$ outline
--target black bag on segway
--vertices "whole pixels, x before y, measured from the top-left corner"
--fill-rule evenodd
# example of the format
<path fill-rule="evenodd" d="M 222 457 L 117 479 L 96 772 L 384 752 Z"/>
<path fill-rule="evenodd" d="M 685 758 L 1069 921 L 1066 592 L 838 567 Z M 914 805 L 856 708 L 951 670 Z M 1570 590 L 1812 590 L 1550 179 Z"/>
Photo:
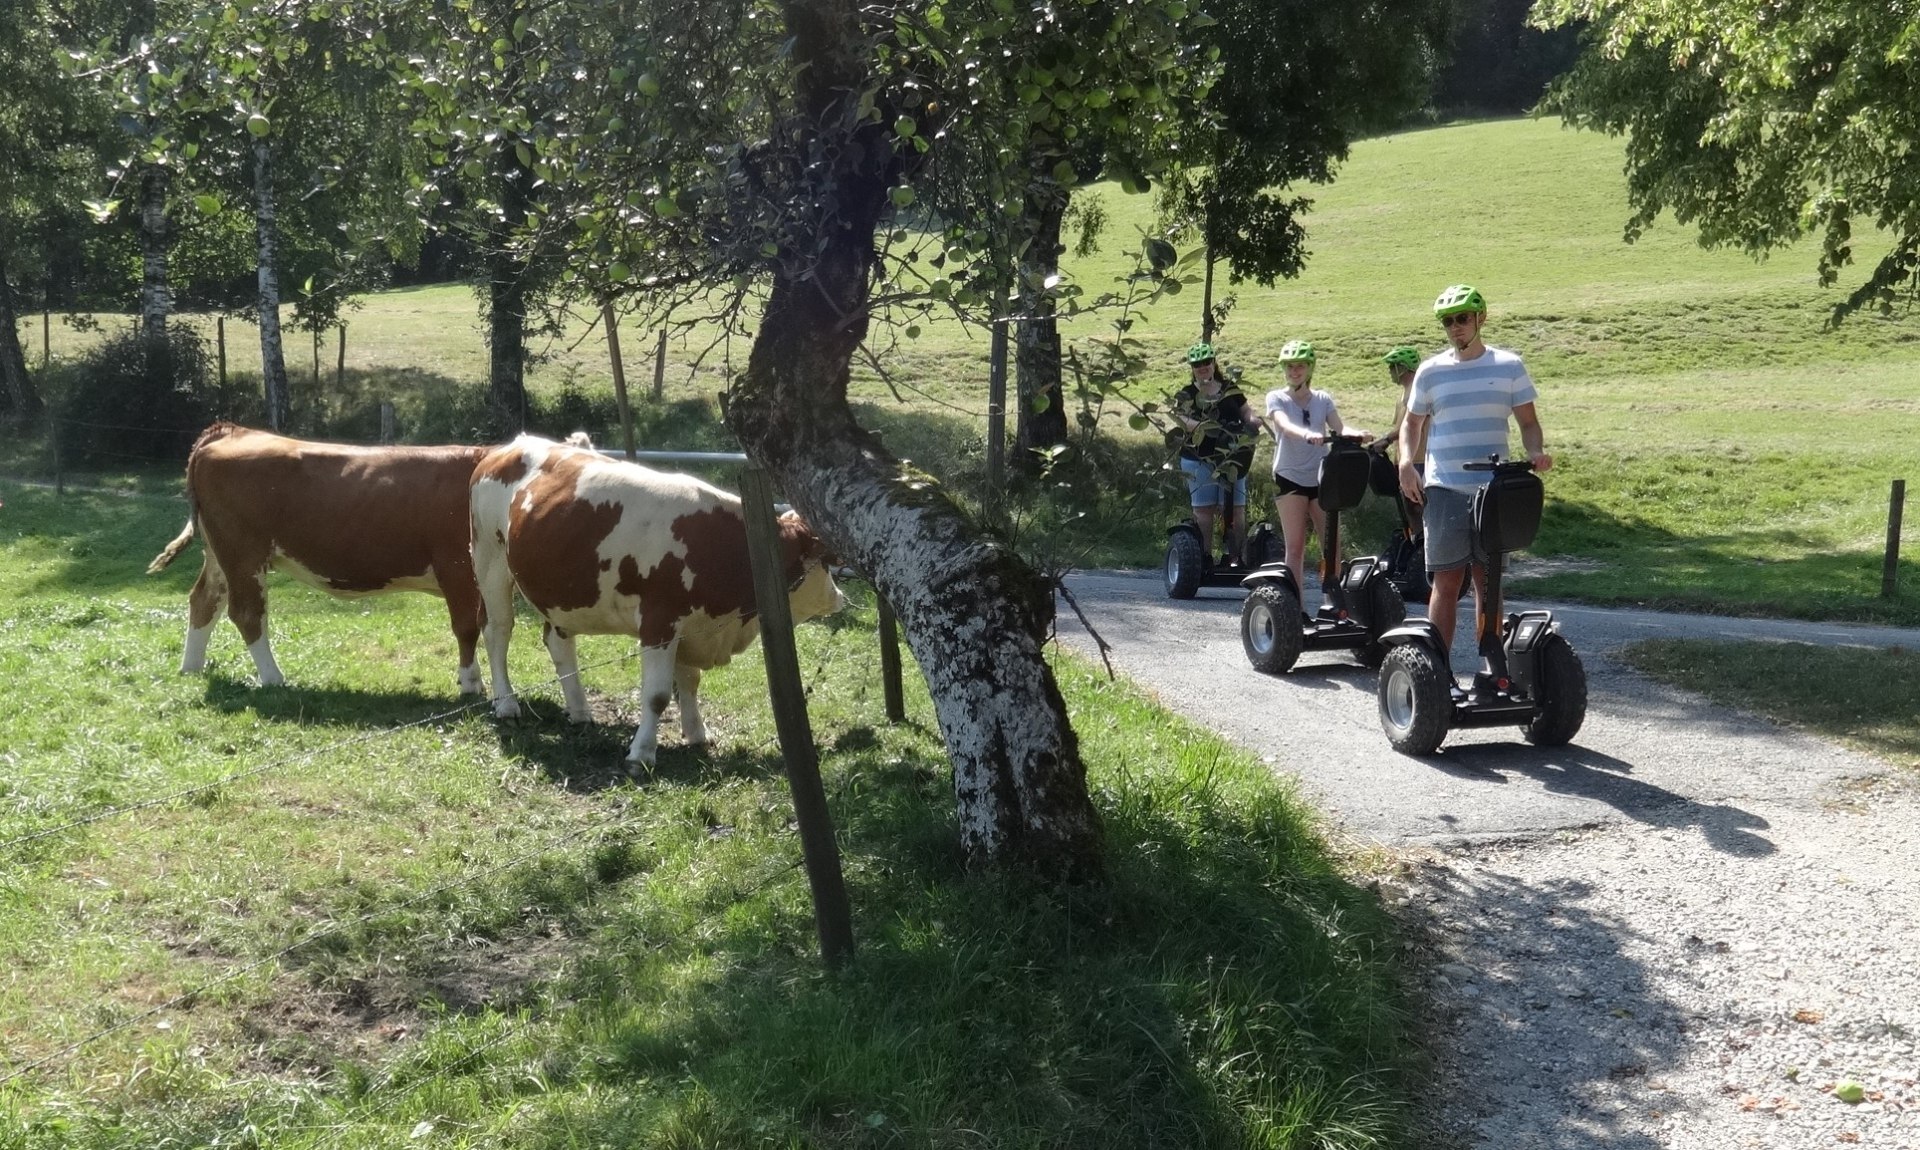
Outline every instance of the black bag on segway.
<path fill-rule="evenodd" d="M 1370 459 L 1369 485 L 1373 494 L 1386 498 L 1392 498 L 1400 492 L 1397 465 L 1382 451 L 1369 451 Z"/>
<path fill-rule="evenodd" d="M 1318 499 L 1324 510 L 1335 512 L 1350 510 L 1359 504 L 1369 489 L 1372 453 L 1351 440 L 1337 438 L 1332 440 L 1320 466 Z"/>
<path fill-rule="evenodd" d="M 1536 474 L 1525 471 L 1495 472 L 1488 483 L 1475 492 L 1471 506 L 1472 521 L 1483 552 L 1489 557 L 1530 546 L 1537 534 L 1544 503 L 1544 485 Z"/>

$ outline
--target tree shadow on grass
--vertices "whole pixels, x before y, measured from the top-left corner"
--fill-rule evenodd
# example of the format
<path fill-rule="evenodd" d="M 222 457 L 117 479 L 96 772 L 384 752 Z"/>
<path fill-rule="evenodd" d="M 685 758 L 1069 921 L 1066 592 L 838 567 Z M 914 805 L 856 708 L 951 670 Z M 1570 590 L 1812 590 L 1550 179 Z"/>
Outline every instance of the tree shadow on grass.
<path fill-rule="evenodd" d="M 679 923 L 648 960 L 597 972 L 604 983 L 571 996 L 620 1002 L 613 1016 L 579 1020 L 580 1029 L 603 1037 L 570 1067 L 596 1087 L 576 1108 L 523 1129 L 520 1144 L 537 1149 L 584 1143 L 745 1145 L 760 1140 L 849 1146 L 986 1145 L 1224 1146 L 1264 1143 L 1304 1145 L 1346 1127 L 1395 1142 L 1405 1064 L 1392 928 L 1372 896 L 1332 871 L 1301 813 L 1262 794 L 1231 793 L 1218 775 L 1196 785 L 1160 782 L 1108 794 L 1108 873 L 1104 881 L 1055 891 L 1013 877 L 966 874 L 956 850 L 945 762 L 876 745 L 849 752 L 832 784 L 839 841 L 848 861 L 860 955 L 840 977 L 823 977 L 811 952 L 769 946 L 770 915 L 786 939 L 806 939 L 804 887 L 796 874 L 783 898 L 751 897 L 696 925 Z M 698 983 L 663 982 L 681 962 L 707 973 Z M 1270 1138 L 1289 1126 L 1298 1141 Z"/>

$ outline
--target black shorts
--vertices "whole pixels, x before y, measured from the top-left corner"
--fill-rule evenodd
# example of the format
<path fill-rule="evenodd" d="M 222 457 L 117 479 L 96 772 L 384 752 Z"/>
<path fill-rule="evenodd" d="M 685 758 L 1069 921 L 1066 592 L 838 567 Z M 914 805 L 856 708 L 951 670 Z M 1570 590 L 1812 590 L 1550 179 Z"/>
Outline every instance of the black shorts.
<path fill-rule="evenodd" d="M 1276 484 L 1276 497 L 1282 497 L 1291 494 L 1301 494 L 1311 501 L 1317 499 L 1319 490 L 1317 484 L 1313 486 L 1303 486 L 1277 474 L 1273 476 Z"/>

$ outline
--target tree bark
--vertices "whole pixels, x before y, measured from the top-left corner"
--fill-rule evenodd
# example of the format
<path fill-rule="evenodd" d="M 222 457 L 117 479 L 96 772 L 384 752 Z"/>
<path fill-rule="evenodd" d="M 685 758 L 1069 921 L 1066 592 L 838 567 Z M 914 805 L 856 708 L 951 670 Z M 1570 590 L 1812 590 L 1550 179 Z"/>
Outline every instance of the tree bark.
<path fill-rule="evenodd" d="M 509 435 L 525 430 L 526 400 L 525 375 L 526 353 L 525 327 L 527 317 L 531 260 L 516 248 L 530 211 L 529 174 L 522 166 L 509 139 L 496 148 L 491 166 L 502 215 L 491 232 L 488 255 L 489 397 L 498 430 Z M 509 90 L 517 90 L 518 64 L 510 64 Z"/>
<path fill-rule="evenodd" d="M 267 138 L 253 141 L 255 195 L 256 199 L 258 309 L 264 393 L 269 426 L 276 431 L 286 430 L 290 411 L 290 387 L 286 370 L 280 319 L 281 299 L 277 273 L 276 213 L 272 177 L 272 144 Z"/>
<path fill-rule="evenodd" d="M 727 422 L 751 457 L 777 477 L 785 494 L 842 558 L 867 574 L 894 609 L 927 682 L 952 764 L 962 847 L 972 864 L 1023 868 L 1053 878 L 1089 877 L 1100 867 L 1100 823 L 1086 791 L 1084 767 L 1060 691 L 1042 652 L 1053 614 L 1052 590 L 1019 557 L 980 535 L 940 488 L 890 455 L 876 438 L 856 424 L 847 401 L 848 364 L 867 331 L 868 297 L 875 257 L 873 238 L 896 162 L 886 133 L 878 123 L 861 123 L 847 93 L 860 93 L 865 79 L 855 0 L 788 0 L 784 7 L 793 41 L 801 110 L 809 126 L 834 137 L 813 154 L 833 157 L 810 171 L 830 192 L 788 201 L 816 203 L 818 215 L 782 253 L 749 362 L 727 406 Z"/>
<path fill-rule="evenodd" d="M 34 383 L 28 372 L 23 349 L 18 336 L 18 319 L 12 289 L 4 274 L 7 256 L 5 237 L 0 237 L 0 402 L 0 409 L 9 418 L 24 425 L 37 418 L 43 406 Z"/>
<path fill-rule="evenodd" d="M 1043 289 L 1047 278 L 1057 273 L 1065 246 L 1060 236 L 1071 193 L 1051 178 L 1035 177 L 1026 196 L 1025 221 L 1035 229 L 1020 270 L 1020 314 L 1024 317 L 1017 327 L 1017 410 L 1014 465 L 1029 476 L 1037 472 L 1044 449 L 1064 444 L 1069 433 L 1061 376 L 1061 345 L 1053 300 Z"/>
<path fill-rule="evenodd" d="M 173 302 L 170 288 L 168 258 L 172 231 L 167 206 L 171 185 L 171 170 L 158 165 L 148 165 L 141 173 L 139 185 L 139 233 L 142 262 L 142 283 L 140 297 L 142 334 L 150 340 L 164 337 Z"/>

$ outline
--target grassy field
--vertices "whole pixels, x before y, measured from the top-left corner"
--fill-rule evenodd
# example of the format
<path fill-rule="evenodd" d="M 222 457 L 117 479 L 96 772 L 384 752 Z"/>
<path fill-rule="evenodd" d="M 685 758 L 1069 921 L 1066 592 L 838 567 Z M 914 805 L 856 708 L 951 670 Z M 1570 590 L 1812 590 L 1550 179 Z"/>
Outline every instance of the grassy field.
<path fill-rule="evenodd" d="M 1817 647 L 1794 643 L 1740 643 L 1693 640 L 1660 640 L 1635 644 L 1624 652 L 1635 668 L 1662 680 L 1703 694 L 1714 700 L 1826 738 L 1835 739 L 1899 767 L 1920 771 L 1920 651 L 1898 648 L 1872 650 L 1853 647 Z"/>
<path fill-rule="evenodd" d="M 1526 119 L 1446 127 L 1363 141 L 1308 218 L 1313 256 L 1302 278 L 1267 289 L 1245 283 L 1219 341 L 1255 391 L 1277 381 L 1272 360 L 1286 338 L 1311 338 L 1320 350 L 1319 384 L 1334 391 L 1350 424 L 1378 428 L 1389 419 L 1395 398 L 1374 358 L 1393 343 L 1440 346 L 1428 305 L 1440 285 L 1461 279 L 1479 284 L 1491 300 L 1490 340 L 1523 352 L 1541 386 L 1541 415 L 1558 462 L 1536 554 L 1564 560 L 1526 588 L 1532 594 L 1712 611 L 1920 623 L 1920 564 L 1908 546 L 1897 599 L 1879 597 L 1890 479 L 1914 479 L 1911 428 L 1920 411 L 1920 317 L 1858 317 L 1831 331 L 1823 323 L 1840 293 L 1814 284 L 1811 251 L 1787 251 L 1758 264 L 1739 252 L 1703 252 L 1679 226 L 1658 227 L 1633 246 L 1619 239 L 1625 211 L 1618 142 Z M 980 332 L 937 321 L 912 341 L 884 329 L 874 340 L 889 380 L 859 366 L 854 387 L 866 415 L 901 452 L 968 491 L 981 468 L 987 342 Z M 471 291 L 460 286 L 384 293 L 351 317 L 349 402 L 371 410 L 383 395 L 401 402 L 404 434 L 408 397 L 484 378 L 484 345 Z M 1075 553 L 1092 563 L 1157 564 L 1164 524 L 1180 512 L 1176 485 L 1153 477 L 1163 460 L 1157 437 L 1126 431 L 1122 410 L 1110 405 L 1100 420 L 1108 491 L 1147 489 L 1151 512 L 1105 507 L 1089 493 Z M 717 441 L 712 399 L 747 348 L 696 334 L 669 343 L 663 409 L 649 412 L 642 439 L 651 447 Z M 1182 379 L 1178 353 L 1197 333 L 1198 291 L 1152 303 L 1134 330 L 1161 368 L 1133 388 L 1136 400 L 1150 400 Z M 583 321 L 549 344 L 531 379 L 540 393 L 609 389 L 603 339 Z M 1091 295 L 1111 286 L 1150 211 L 1150 200 L 1099 187 L 1112 219 L 1103 250 L 1070 268 Z M 651 388 L 651 332 L 623 333 L 635 392 Z M 1387 530 L 1386 509 L 1364 506 L 1348 539 L 1370 551 Z M 1071 340 L 1100 339 L 1108 320 L 1084 315 L 1068 325 Z M 251 329 L 229 323 L 230 357 L 242 363 Z M 84 338 L 55 326 L 55 356 L 74 354 Z"/>
<path fill-rule="evenodd" d="M 567 725 L 543 652 L 524 627 L 512 658 L 534 716 L 505 725 L 453 691 L 454 650 L 440 605 L 418 595 L 346 603 L 277 582 L 273 631 L 290 686 L 258 689 L 238 636 L 222 622 L 206 678 L 176 675 L 191 561 L 149 578 L 143 565 L 179 527 L 177 499 L 52 492 L 0 483 L 0 827 L 0 1147 L 785 1147 L 1162 1146 L 1383 1147 L 1405 1145 L 1410 1061 L 1396 975 L 1401 946 L 1379 905 L 1269 770 L 1068 658 L 1058 664 L 1108 836 L 1108 879 L 1057 893 L 961 870 L 948 766 L 927 699 L 909 675 L 906 723 L 885 723 L 870 591 L 849 588 L 860 607 L 798 635 L 812 716 L 854 910 L 859 960 L 838 977 L 822 973 L 757 648 L 705 679 L 713 751 L 695 755 L 669 734 L 656 773 L 635 785 L 614 771 L 637 717 L 631 644 L 582 641 L 596 725 Z"/>

